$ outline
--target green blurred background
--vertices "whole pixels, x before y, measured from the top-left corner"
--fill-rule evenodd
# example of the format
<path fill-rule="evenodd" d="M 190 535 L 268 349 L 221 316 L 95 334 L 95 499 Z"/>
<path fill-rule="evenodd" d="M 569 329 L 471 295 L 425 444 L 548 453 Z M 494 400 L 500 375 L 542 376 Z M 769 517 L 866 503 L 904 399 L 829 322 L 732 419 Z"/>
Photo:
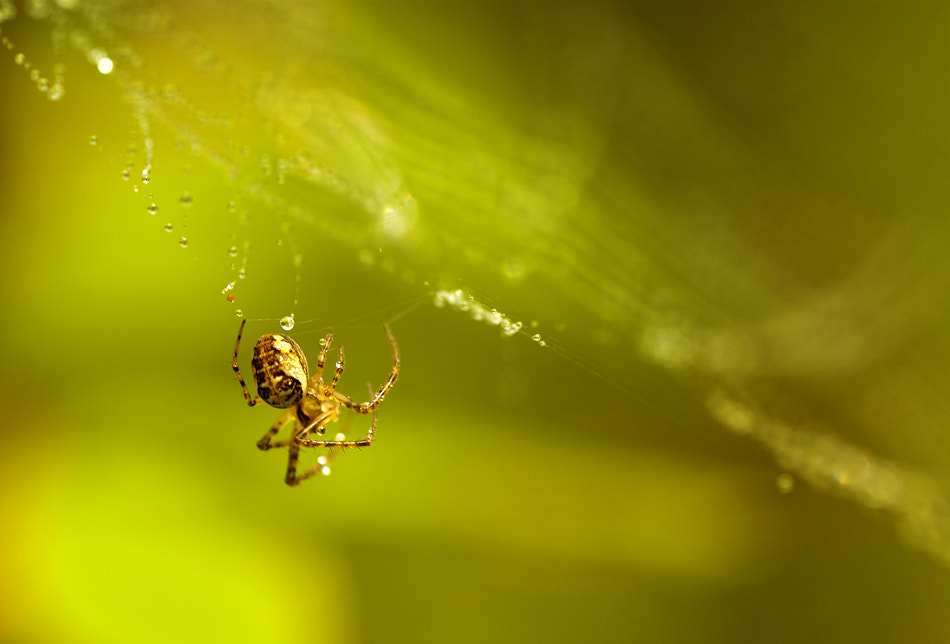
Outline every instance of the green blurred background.
<path fill-rule="evenodd" d="M 0 108 L 0 396 L 3 436 L 0 466 L 0 637 L 1 642 L 718 642 L 947 641 L 950 537 L 943 471 L 950 460 L 948 383 L 947 129 L 950 9 L 944 4 L 488 3 L 137 3 L 64 1 L 0 4 Z M 341 389 L 355 397 L 385 378 L 392 362 L 383 324 L 390 323 L 403 355 L 402 378 L 380 409 L 377 445 L 335 458 L 332 473 L 290 490 L 282 483 L 286 455 L 253 446 L 279 412 L 245 406 L 230 368 L 238 309 L 250 320 L 240 360 L 247 376 L 251 341 L 294 313 L 293 336 L 312 357 L 329 325 L 348 352 Z M 452 306 L 434 307 L 434 292 L 457 289 L 525 326 L 512 337 Z M 339 424 L 352 437 L 366 429 L 359 417 Z M 108 75 L 94 65 L 105 56 L 116 64 Z M 60 72 L 66 93 L 49 100 Z"/>

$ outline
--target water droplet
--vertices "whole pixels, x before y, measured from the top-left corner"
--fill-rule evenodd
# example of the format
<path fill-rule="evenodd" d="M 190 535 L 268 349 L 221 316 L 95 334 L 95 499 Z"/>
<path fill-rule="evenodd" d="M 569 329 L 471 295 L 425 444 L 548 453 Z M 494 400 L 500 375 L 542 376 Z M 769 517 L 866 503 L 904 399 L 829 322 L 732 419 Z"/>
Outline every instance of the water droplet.
<path fill-rule="evenodd" d="M 244 316 L 243 311 L 242 309 L 236 309 L 235 312 L 236 316 L 240 318 Z"/>
<path fill-rule="evenodd" d="M 184 248 L 188 246 L 188 240 L 186 237 L 182 236 L 179 240 L 179 245 Z"/>
<path fill-rule="evenodd" d="M 98 137 L 95 135 L 91 135 L 89 139 L 90 144 L 94 146 L 98 144 Z"/>
<path fill-rule="evenodd" d="M 65 94 L 65 90 L 62 84 L 57 82 L 52 85 L 49 90 L 47 94 L 48 99 L 52 101 L 57 101 L 61 99 Z"/>
<path fill-rule="evenodd" d="M 236 210 L 237 206 L 236 201 L 232 200 L 228 202 L 227 207 L 229 211 L 233 212 Z"/>
<path fill-rule="evenodd" d="M 298 253 L 294 255 L 293 262 L 295 267 L 299 268 L 302 266 L 303 262 L 303 255 L 299 253 Z"/>
<path fill-rule="evenodd" d="M 130 172 L 128 169 L 124 169 L 121 174 L 123 180 L 128 180 L 130 177 Z"/>
<path fill-rule="evenodd" d="M 228 254 L 232 257 L 234 257 L 237 255 L 238 251 L 236 247 L 237 246 L 231 245 L 228 250 Z"/>
<path fill-rule="evenodd" d="M 336 434 L 336 435 L 334 440 L 339 441 L 345 441 L 346 439 L 345 434 L 341 433 Z"/>
<path fill-rule="evenodd" d="M 226 299 L 229 303 L 233 303 L 235 300 L 235 295 L 233 294 L 228 294 Z"/>
<path fill-rule="evenodd" d="M 171 232 L 173 229 L 173 225 L 170 223 L 166 223 L 164 227 L 164 230 L 167 232 Z"/>
<path fill-rule="evenodd" d="M 238 278 L 243 280 L 246 276 L 246 270 L 243 268 L 239 270 L 238 274 Z"/>
<path fill-rule="evenodd" d="M 158 212 L 158 208 L 157 204 L 153 203 L 152 203 L 147 206 L 147 211 L 149 214 L 154 215 Z"/>
<path fill-rule="evenodd" d="M 510 256 L 502 262 L 502 275 L 512 282 L 519 282 L 526 276 L 527 266 L 524 260 L 519 256 Z"/>
<path fill-rule="evenodd" d="M 180 204 L 185 207 L 190 206 L 193 202 L 193 198 L 191 194 L 187 192 L 182 194 L 179 200 Z"/>
<path fill-rule="evenodd" d="M 331 471 L 331 469 L 328 465 L 324 465 L 320 470 L 321 474 L 325 475 L 326 476 L 330 475 Z"/>
<path fill-rule="evenodd" d="M 280 325 L 283 330 L 289 331 L 293 329 L 295 323 L 293 314 L 283 317 L 280 321 Z"/>
<path fill-rule="evenodd" d="M 532 336 L 532 340 L 536 342 L 540 342 L 541 340 L 541 338 L 540 334 L 535 334 Z"/>
<path fill-rule="evenodd" d="M 17 53 L 14 58 L 15 63 L 18 65 L 23 65 L 26 59 L 25 54 L 23 53 Z"/>

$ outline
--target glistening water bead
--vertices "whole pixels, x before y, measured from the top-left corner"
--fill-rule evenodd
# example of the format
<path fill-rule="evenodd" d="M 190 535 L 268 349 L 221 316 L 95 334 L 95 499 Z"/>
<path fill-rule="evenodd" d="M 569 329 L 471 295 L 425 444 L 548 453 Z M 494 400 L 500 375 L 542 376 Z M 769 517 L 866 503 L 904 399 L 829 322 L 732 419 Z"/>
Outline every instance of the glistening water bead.
<path fill-rule="evenodd" d="M 283 317 L 280 321 L 280 325 L 283 330 L 289 331 L 293 329 L 295 323 L 293 315 Z"/>
<path fill-rule="evenodd" d="M 153 203 L 147 206 L 147 212 L 152 215 L 154 215 L 158 212 L 158 208 L 157 204 Z"/>

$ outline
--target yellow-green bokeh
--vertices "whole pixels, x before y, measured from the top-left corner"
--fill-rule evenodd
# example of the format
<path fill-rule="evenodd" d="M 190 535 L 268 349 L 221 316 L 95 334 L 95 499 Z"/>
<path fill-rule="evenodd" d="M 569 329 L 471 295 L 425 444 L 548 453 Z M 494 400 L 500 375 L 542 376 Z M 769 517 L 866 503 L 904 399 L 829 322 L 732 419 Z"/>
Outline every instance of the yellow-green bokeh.
<path fill-rule="evenodd" d="M 0 462 L 0 640 L 32 642 L 194 642 L 941 641 L 948 633 L 941 471 L 949 456 L 946 422 L 946 204 L 947 11 L 939 6 L 570 4 L 180 4 L 134 7 L 58 2 L 0 24 L 14 48 L 0 55 L 0 324 L 2 435 Z M 342 389 L 355 397 L 387 375 L 392 360 L 382 324 L 390 321 L 403 358 L 401 380 L 380 409 L 377 446 L 336 457 L 332 475 L 289 490 L 282 482 L 286 454 L 253 447 L 279 412 L 245 406 L 229 364 L 238 323 L 235 307 L 248 314 L 248 338 L 277 330 L 276 320 L 294 310 L 296 340 L 312 355 L 329 325 L 348 352 Z M 921 503 L 870 504 L 845 473 L 823 487 L 839 456 L 856 454 L 873 470 L 921 484 Z M 99 41 L 136 52 L 144 66 L 102 75 L 72 40 L 55 47 L 57 18 Z M 526 326 L 513 338 L 453 307 L 434 307 L 432 292 L 457 287 Z M 66 95 L 49 102 L 14 57 L 22 49 L 35 70 L 66 64 Z M 722 390 L 748 401 L 717 418 L 706 411 Z M 154 148 L 150 183 L 141 184 L 145 114 Z M 252 244 L 246 280 L 235 278 L 245 242 Z M 358 417 L 338 426 L 352 435 L 367 427 Z M 295 160 L 284 183 L 276 177 L 280 160 Z M 221 290 L 234 280 L 237 301 L 228 304 Z M 802 431 L 779 433 L 771 417 Z"/>

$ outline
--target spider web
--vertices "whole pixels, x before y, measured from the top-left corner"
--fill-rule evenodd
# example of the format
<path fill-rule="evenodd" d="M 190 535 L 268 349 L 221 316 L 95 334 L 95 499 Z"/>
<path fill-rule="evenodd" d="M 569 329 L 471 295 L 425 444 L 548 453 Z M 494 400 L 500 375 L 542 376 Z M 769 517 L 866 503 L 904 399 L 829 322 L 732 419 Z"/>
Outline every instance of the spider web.
<path fill-rule="evenodd" d="M 605 390 L 639 411 L 649 407 L 694 433 L 707 430 L 677 399 L 653 396 L 650 384 L 667 377 L 720 427 L 752 439 L 775 455 L 783 490 L 796 478 L 864 506 L 888 512 L 913 543 L 950 562 L 946 491 L 934 473 L 948 454 L 938 435 L 950 413 L 941 393 L 927 391 L 922 373 L 936 369 L 919 337 L 947 346 L 937 329 L 947 309 L 945 244 L 949 233 L 922 204 L 886 209 L 855 187 L 855 204 L 841 204 L 820 182 L 827 168 L 802 162 L 804 152 L 782 138 L 778 155 L 801 163 L 801 175 L 777 166 L 751 135 L 719 115 L 645 36 L 616 18 L 620 8 L 598 4 L 591 20 L 579 20 L 578 8 L 559 6 L 525 27 L 526 8 L 503 9 L 492 21 L 501 47 L 457 64 L 430 56 L 464 33 L 455 22 L 439 40 L 440 17 L 382 6 L 292 3 L 219 3 L 31 2 L 20 8 L 0 0 L 0 26 L 7 55 L 48 100 L 63 103 L 72 91 L 113 92 L 127 114 L 126 122 L 98 128 L 89 143 L 112 149 L 116 181 L 127 184 L 130 202 L 172 246 L 193 254 L 220 277 L 207 307 L 290 328 L 329 318 L 321 304 L 334 301 L 333 323 L 377 325 L 412 315 L 451 315 L 497 329 L 498 342 L 522 342 L 597 377 Z M 51 49 L 26 52 L 16 43 L 15 28 L 29 18 L 49 27 Z M 430 20 L 428 51 L 406 44 L 414 21 Z M 523 36 L 545 54 L 505 60 Z M 893 431 L 913 438 L 909 448 L 892 437 Z M 857 229 L 853 208 L 867 214 Z"/>

